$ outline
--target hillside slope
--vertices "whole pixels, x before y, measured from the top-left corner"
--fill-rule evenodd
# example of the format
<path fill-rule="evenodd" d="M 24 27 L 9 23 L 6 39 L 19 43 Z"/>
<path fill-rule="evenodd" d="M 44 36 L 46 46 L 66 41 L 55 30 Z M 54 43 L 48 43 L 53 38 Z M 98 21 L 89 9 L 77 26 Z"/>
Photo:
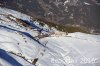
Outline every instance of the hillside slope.
<path fill-rule="evenodd" d="M 39 19 L 43 20 L 47 22 L 51 22 L 57 24 L 59 24 L 63 26 L 75 26 L 75 27 L 79 26 L 79 27 L 88 29 L 89 32 L 93 31 L 91 32 L 94 33 L 100 33 L 100 25 L 99 27 L 100 21 L 100 1 L 98 0 L 0 0 L 0 6 L 16 10 L 29 15 L 37 19 Z"/>
<path fill-rule="evenodd" d="M 36 20 L 32 20 L 32 18 L 31 17 L 16 11 L 4 8 L 0 8 L 0 66 L 96 66 L 100 65 L 100 52 L 99 54 L 100 46 L 100 35 L 95 35 L 82 33 L 78 32 L 74 33 L 69 33 L 67 36 L 65 32 L 58 31 L 56 28 L 52 27 L 50 27 L 47 25 L 46 24 L 42 25 Z M 34 59 L 36 59 L 38 58 L 38 59 L 35 65 Z"/>

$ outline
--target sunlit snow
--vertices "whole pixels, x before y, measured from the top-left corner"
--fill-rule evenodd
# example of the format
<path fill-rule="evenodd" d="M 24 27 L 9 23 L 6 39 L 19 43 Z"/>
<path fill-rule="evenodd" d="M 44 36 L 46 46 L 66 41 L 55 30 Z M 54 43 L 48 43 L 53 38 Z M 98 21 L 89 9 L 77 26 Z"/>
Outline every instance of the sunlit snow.
<path fill-rule="evenodd" d="M 35 23 L 31 23 L 31 17 L 24 14 L 20 13 L 19 12 L 4 8 L 0 8 L 0 66 L 35 66 L 32 64 L 32 60 L 33 62 L 35 58 L 38 58 L 38 60 L 36 64 L 35 65 L 38 66 L 99 66 L 100 64 L 100 52 L 99 54 L 100 48 L 100 35 L 95 35 L 82 33 L 78 32 L 74 33 L 69 33 L 67 36 L 66 33 L 58 31 L 54 28 L 51 29 L 47 26 L 49 25 L 41 26 L 39 25 L 38 21 L 32 21 Z M 31 24 L 31 28 L 23 26 L 16 21 L 16 18 L 24 20 L 26 20 L 29 22 L 26 24 Z M 40 30 L 42 30 L 42 34 L 46 35 L 46 37 L 43 37 L 43 35 L 41 39 L 41 35 L 39 35 Z M 52 32 L 57 33 L 55 34 L 49 34 Z M 11 15 L 13 16 L 9 16 L 10 18 L 10 19 L 6 16 Z"/>

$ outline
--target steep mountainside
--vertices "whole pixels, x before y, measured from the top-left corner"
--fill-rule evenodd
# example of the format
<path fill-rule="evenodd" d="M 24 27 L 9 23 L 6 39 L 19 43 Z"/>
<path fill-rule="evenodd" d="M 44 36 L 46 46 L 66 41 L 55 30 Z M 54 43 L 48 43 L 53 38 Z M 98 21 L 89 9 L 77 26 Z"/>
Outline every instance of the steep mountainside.
<path fill-rule="evenodd" d="M 49 27 L 48 25 L 44 23 L 40 23 L 40 22 L 34 19 L 34 20 L 29 16 L 16 11 L 10 9 L 2 8 L 0 6 L 0 66 L 99 66 L 100 64 L 100 52 L 99 54 L 100 46 L 100 35 L 95 35 L 82 33 L 78 32 L 72 33 L 68 33 L 68 35 L 67 36 L 65 32 L 62 32 L 53 27 Z"/>
<path fill-rule="evenodd" d="M 100 12 L 99 14 L 100 10 L 100 6 L 99 3 L 100 1 L 98 0 L 0 0 L 0 6 L 5 7 L 19 11 L 27 14 L 30 15 L 35 18 L 39 19 L 43 21 L 51 22 L 62 25 L 67 26 L 73 26 L 77 27 L 77 26 L 79 27 L 88 29 L 89 32 L 100 33 Z"/>

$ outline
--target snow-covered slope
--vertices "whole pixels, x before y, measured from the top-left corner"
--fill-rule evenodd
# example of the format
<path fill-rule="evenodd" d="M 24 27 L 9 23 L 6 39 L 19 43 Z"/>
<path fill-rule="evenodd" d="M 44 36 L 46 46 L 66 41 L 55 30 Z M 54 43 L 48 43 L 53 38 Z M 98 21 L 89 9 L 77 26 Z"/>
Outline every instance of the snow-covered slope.
<path fill-rule="evenodd" d="M 94 35 L 82 33 L 71 33 L 67 35 L 63 32 L 61 32 L 57 30 L 52 27 L 53 28 L 47 27 L 49 26 L 45 24 L 44 26 L 40 25 L 38 21 L 34 20 L 34 22 L 31 17 L 21 13 L 8 9 L 4 8 L 0 8 L 0 66 L 34 66 L 34 60 L 34 59 L 38 58 L 38 60 L 36 64 L 35 65 L 38 66 L 99 66 L 100 64 L 100 58 L 99 60 L 100 54 L 99 52 L 100 48 L 100 35 Z"/>

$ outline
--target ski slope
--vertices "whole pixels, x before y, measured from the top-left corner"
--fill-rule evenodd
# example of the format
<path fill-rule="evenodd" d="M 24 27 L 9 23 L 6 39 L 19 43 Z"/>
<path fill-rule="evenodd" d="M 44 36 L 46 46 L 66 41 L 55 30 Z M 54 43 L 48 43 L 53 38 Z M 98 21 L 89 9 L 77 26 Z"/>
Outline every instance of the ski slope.
<path fill-rule="evenodd" d="M 70 33 L 67 35 L 64 33 L 60 35 L 58 34 L 59 35 L 52 34 L 52 32 L 57 33 L 63 33 L 59 31 L 52 27 L 52 29 L 47 25 L 41 26 L 38 21 L 33 21 L 31 17 L 16 11 L 4 8 L 0 8 L 0 66 L 99 66 L 100 64 L 100 52 L 99 54 L 100 46 L 100 35 L 95 35 L 82 33 L 78 32 L 74 33 Z M 35 65 L 31 63 L 33 62 L 35 58 L 38 58 L 38 60 L 36 64 Z M 16 19 L 22 19 L 23 21 L 21 23 L 17 21 Z M 25 22 L 25 25 L 28 24 L 28 26 L 24 26 L 22 23 Z M 41 35 L 40 33 L 41 31 Z"/>

